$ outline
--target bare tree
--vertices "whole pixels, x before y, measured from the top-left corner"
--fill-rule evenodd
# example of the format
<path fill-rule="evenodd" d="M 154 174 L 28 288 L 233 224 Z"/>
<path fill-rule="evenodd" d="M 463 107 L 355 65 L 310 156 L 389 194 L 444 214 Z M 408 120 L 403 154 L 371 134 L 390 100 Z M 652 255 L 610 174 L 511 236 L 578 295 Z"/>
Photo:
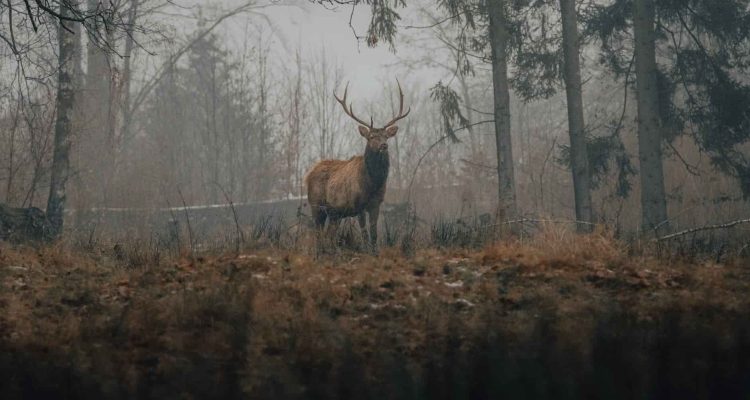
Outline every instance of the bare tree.
<path fill-rule="evenodd" d="M 8 45 L 13 53 L 19 54 L 28 50 L 18 39 L 23 36 L 28 36 L 27 30 L 37 34 L 40 29 L 51 21 L 57 20 L 68 33 L 80 32 L 80 26 L 84 27 L 91 39 L 102 46 L 107 46 L 107 39 L 97 27 L 103 20 L 105 25 L 114 30 L 122 26 L 122 21 L 116 13 L 110 7 L 102 6 L 100 2 L 93 7 L 81 8 L 79 2 L 75 0 L 7 0 L 0 3 L 0 9 L 5 9 L 10 23 L 7 27 L 8 31 L 0 30 L 0 39 Z M 18 32 L 19 27 L 23 32 Z"/>
<path fill-rule="evenodd" d="M 301 190 L 301 173 L 300 169 L 301 149 L 301 128 L 305 114 L 303 92 L 303 72 L 301 51 L 299 48 L 295 53 L 294 64 L 295 68 L 294 72 L 290 71 L 287 73 L 293 77 L 287 90 L 288 92 L 289 105 L 282 110 L 286 121 L 285 140 L 284 148 L 286 164 L 286 171 L 285 173 L 286 185 L 285 191 L 287 195 L 299 195 Z"/>
<path fill-rule="evenodd" d="M 66 184 L 68 180 L 70 171 L 70 154 L 76 96 L 79 90 L 80 58 L 81 43 L 80 24 L 70 24 L 66 26 L 68 18 L 75 18 L 79 4 L 77 0 L 71 0 L 67 5 L 61 5 L 58 39 L 59 43 L 59 60 L 58 87 L 56 104 L 57 114 L 55 130 L 52 171 L 49 196 L 47 206 L 47 217 L 50 223 L 50 236 L 54 238 L 61 237 L 63 226 L 63 216 L 66 200 Z"/>
<path fill-rule="evenodd" d="M 338 151 L 343 142 L 339 133 L 341 126 L 341 120 L 336 111 L 336 105 L 331 100 L 331 94 L 336 87 L 340 86 L 343 78 L 343 71 L 341 65 L 336 61 L 331 61 L 327 55 L 325 47 L 321 47 L 319 51 L 313 58 L 314 59 L 307 72 L 308 90 L 308 97 L 311 107 L 311 113 L 316 116 L 313 120 L 314 133 L 317 139 L 318 159 L 324 159 L 338 156 Z"/>

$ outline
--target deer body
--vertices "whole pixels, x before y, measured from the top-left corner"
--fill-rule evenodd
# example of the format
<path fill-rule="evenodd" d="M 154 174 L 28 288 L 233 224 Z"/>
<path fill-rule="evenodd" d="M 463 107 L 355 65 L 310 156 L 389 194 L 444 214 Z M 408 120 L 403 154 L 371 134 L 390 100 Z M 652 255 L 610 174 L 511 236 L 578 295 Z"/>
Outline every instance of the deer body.
<path fill-rule="evenodd" d="M 369 239 L 373 249 L 377 247 L 377 225 L 380 206 L 384 199 L 390 163 L 386 141 L 397 133 L 398 127 L 393 124 L 410 113 L 403 114 L 403 95 L 399 84 L 399 90 L 401 103 L 399 115 L 383 128 L 373 128 L 372 119 L 369 125 L 354 116 L 350 106 L 346 107 L 346 91 L 343 99 L 335 98 L 342 104 L 346 113 L 360 123 L 359 132 L 367 141 L 364 154 L 347 160 L 324 160 L 317 163 L 306 176 L 305 181 L 308 191 L 308 200 L 314 222 L 317 228 L 322 229 L 328 220 L 335 229 L 342 218 L 358 217 L 363 236 L 369 218 Z"/>
<path fill-rule="evenodd" d="M 315 220 L 321 219 L 325 217 L 340 218 L 353 217 L 380 205 L 384 198 L 389 167 L 388 154 L 377 154 L 366 150 L 365 156 L 356 156 L 347 161 L 339 160 L 325 160 L 316 164 L 307 176 L 308 198 Z"/>

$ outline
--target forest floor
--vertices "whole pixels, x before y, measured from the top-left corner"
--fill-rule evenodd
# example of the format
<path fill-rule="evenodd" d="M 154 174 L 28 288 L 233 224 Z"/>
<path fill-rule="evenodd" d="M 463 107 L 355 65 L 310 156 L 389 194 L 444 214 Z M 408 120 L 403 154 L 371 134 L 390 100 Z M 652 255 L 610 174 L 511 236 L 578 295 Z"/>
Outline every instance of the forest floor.
<path fill-rule="evenodd" d="M 668 261 L 635 253 L 606 235 L 556 237 L 545 233 L 532 240 L 497 243 L 480 249 L 423 249 L 408 257 L 393 249 L 383 249 L 379 256 L 351 253 L 316 257 L 272 248 L 226 254 L 152 258 L 133 268 L 110 252 L 77 252 L 61 246 L 29 248 L 0 245 L 0 398 L 449 398 L 542 398 L 741 397 L 750 393 L 750 267 L 739 260 L 727 263 Z"/>

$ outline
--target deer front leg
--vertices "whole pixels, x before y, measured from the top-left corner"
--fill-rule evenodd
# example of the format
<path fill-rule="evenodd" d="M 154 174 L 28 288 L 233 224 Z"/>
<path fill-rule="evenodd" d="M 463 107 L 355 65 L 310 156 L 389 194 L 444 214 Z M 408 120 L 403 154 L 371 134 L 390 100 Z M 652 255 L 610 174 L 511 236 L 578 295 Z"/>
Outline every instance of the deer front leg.
<path fill-rule="evenodd" d="M 378 204 L 370 209 L 368 212 L 369 216 L 369 231 L 370 235 L 371 247 L 373 252 L 377 253 L 378 249 L 377 230 L 377 226 L 379 215 L 379 211 L 380 205 Z"/>
<path fill-rule="evenodd" d="M 363 211 L 358 215 L 358 222 L 360 230 L 362 241 L 365 245 L 369 245 L 369 240 L 366 227 L 366 213 L 367 212 Z"/>

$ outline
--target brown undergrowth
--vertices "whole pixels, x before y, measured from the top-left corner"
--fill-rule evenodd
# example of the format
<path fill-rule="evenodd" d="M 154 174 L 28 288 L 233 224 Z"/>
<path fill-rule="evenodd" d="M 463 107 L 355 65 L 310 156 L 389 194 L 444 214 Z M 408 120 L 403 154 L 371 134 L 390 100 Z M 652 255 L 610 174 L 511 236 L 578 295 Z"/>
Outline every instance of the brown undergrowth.
<path fill-rule="evenodd" d="M 37 249 L 0 246 L 0 371 L 7 377 L 0 390 L 1 398 L 34 396 L 152 398 L 490 398 L 500 392 L 511 398 L 601 395 L 617 389 L 622 397 L 648 397 L 662 388 L 652 374 L 695 384 L 694 374 L 707 374 L 712 367 L 673 376 L 661 364 L 681 355 L 661 352 L 670 343 L 695 350 L 711 361 L 719 354 L 735 354 L 750 342 L 743 316 L 749 309 L 750 270 L 741 263 L 669 263 L 633 253 L 606 234 L 579 236 L 549 229 L 532 239 L 501 242 L 476 250 L 424 249 L 407 258 L 397 249 L 384 249 L 376 256 L 348 252 L 316 258 L 303 253 L 263 248 L 230 255 L 148 257 L 134 268 L 110 252 L 77 253 L 60 246 Z M 737 359 L 728 379 L 742 380 L 743 361 Z M 713 391 L 716 387 L 706 383 L 695 390 Z M 532 390 L 527 381 L 543 385 Z"/>

